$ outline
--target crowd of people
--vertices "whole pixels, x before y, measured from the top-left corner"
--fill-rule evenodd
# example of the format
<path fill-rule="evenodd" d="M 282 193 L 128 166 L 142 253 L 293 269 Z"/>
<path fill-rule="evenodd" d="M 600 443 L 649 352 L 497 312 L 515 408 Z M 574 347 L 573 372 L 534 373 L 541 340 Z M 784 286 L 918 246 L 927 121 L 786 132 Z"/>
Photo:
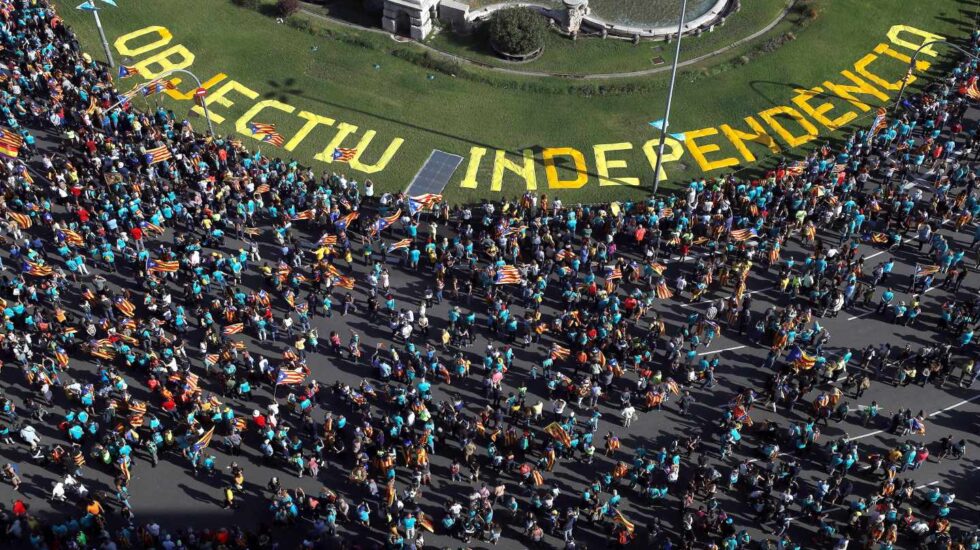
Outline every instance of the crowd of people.
<path fill-rule="evenodd" d="M 5 538 L 38 548 L 272 548 L 300 526 L 303 547 L 422 548 L 426 532 L 453 537 L 463 545 L 515 537 L 518 545 L 576 548 L 589 536 L 613 545 L 650 544 L 661 548 L 860 547 L 980 548 L 977 531 L 950 523 L 957 496 L 936 486 L 922 491 L 905 475 L 930 458 L 955 460 L 968 452 L 965 440 L 926 440 L 925 412 L 900 407 L 888 421 L 877 402 L 853 411 L 847 404 L 875 384 L 972 387 L 980 300 L 969 285 L 980 236 L 976 121 L 967 118 L 978 67 L 974 60 L 960 60 L 945 77 L 904 102 L 898 115 L 751 180 L 731 176 L 691 182 L 679 194 L 598 206 L 568 205 L 544 194 L 477 206 L 451 205 L 440 197 L 377 193 L 372 185 L 249 151 L 234 139 L 204 136 L 162 107 L 147 112 L 119 99 L 113 71 L 89 58 L 46 0 L 1 1 L 3 141 L 18 146 L 0 165 L 4 243 L 0 347 L 17 380 L 5 368 L 0 427 L 1 474 L 17 494 L 0 513 Z M 190 475 L 215 480 L 223 508 L 265 507 L 269 523 L 179 529 L 138 514 L 141 496 L 128 493 L 134 471 L 157 467 L 160 461 L 176 462 Z M 739 389 L 720 412 L 699 409 L 705 428 L 661 447 L 621 444 L 636 418 L 669 407 L 688 417 L 701 391 L 715 390 L 722 357 L 698 354 L 725 330 L 769 351 L 762 367 L 766 387 Z M 917 349 L 870 341 L 864 350 L 830 348 L 820 320 L 843 311 L 933 331 L 937 343 Z M 854 440 L 818 441 L 821 427 L 857 416 L 908 441 L 886 452 L 867 454 Z M 52 503 L 72 503 L 44 519 L 33 511 L 13 449 L 49 474 L 33 477 Z M 384 328 L 384 343 L 368 346 L 358 331 L 327 330 L 336 316 Z M 590 481 L 571 495 L 554 477 L 555 469 L 585 463 Z M 432 487 L 463 486 L 467 499 L 447 499 L 438 514 L 422 510 Z M 746 285 L 760 269 L 772 277 L 772 307 L 762 308 Z M 249 455 L 280 472 L 264 485 L 245 480 Z M 719 489 L 750 507 L 754 520 L 740 524 L 720 500 Z M 892 274 L 898 254 L 915 255 L 915 273 L 906 280 Z M 936 315 L 922 315 L 926 291 L 947 290 Z M 782 421 L 752 422 L 759 406 L 787 412 Z M 670 304 L 703 302 L 675 323 L 666 312 Z M 285 480 L 307 476 L 323 483 L 315 495 Z M 360 383 L 335 382 L 338 365 L 356 370 Z M 648 522 L 631 521 L 627 503 L 654 512 Z M 869 262 L 861 252 L 868 245 L 887 251 L 882 262 Z M 37 135 L 55 135 L 56 152 L 37 147 Z M 804 478 L 812 459 L 825 466 L 815 482 Z M 397 285 L 405 276 L 424 276 L 422 287 Z M 112 483 L 96 489 L 92 471 L 110 475 Z M 792 535 L 792 523 L 807 525 L 812 539 Z M 348 471 L 346 481 L 324 474 L 328 468 Z M 972 232 L 971 247 L 950 237 Z M 432 471 L 433 458 L 444 457 L 449 466 Z M 926 185 L 906 185 L 924 172 Z M 340 530 L 365 536 L 342 540 Z M 979 35 L 966 45 L 978 53 Z"/>

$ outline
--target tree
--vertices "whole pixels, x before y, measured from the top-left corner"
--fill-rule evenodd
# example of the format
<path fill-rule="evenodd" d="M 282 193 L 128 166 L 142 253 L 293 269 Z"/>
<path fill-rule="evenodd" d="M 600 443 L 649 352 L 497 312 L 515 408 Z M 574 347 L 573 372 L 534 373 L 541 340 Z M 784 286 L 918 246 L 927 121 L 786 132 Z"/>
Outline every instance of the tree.
<path fill-rule="evenodd" d="M 300 5 L 299 0 L 277 0 L 277 8 L 279 12 L 283 17 L 287 17 L 293 14 L 300 9 Z"/>
<path fill-rule="evenodd" d="M 497 10 L 491 15 L 489 23 L 489 38 L 494 48 L 505 54 L 524 55 L 538 51 L 543 47 L 547 28 L 544 17 L 532 9 L 525 7 L 514 7 Z"/>

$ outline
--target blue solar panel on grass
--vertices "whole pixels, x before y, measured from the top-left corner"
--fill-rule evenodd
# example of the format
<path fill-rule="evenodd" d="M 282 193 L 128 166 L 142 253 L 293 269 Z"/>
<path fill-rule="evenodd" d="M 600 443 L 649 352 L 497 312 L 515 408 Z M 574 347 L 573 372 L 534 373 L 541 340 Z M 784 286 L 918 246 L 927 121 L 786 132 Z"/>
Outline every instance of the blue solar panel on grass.
<path fill-rule="evenodd" d="M 463 160 L 462 156 L 454 155 L 438 150 L 433 150 L 429 157 L 414 177 L 405 192 L 410 196 L 415 196 L 427 193 L 441 194 L 451 179 L 456 170 Z"/>

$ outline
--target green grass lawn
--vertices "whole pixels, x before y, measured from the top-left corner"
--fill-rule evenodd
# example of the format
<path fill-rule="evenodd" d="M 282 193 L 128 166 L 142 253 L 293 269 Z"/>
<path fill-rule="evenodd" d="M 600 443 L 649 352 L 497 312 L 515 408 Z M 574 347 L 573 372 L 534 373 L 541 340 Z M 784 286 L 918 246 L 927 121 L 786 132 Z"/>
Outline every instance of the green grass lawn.
<path fill-rule="evenodd" d="M 636 71 L 659 67 L 669 67 L 674 57 L 674 45 L 662 41 L 645 40 L 635 44 L 628 40 L 594 38 L 573 40 L 555 32 L 549 33 L 544 52 L 535 60 L 515 67 L 531 71 L 570 74 L 588 74 Z M 787 4 L 787 0 L 756 0 L 743 3 L 742 9 L 714 32 L 705 33 L 698 37 L 686 37 L 683 42 L 681 60 L 692 59 L 727 46 L 765 27 L 776 18 Z M 488 44 L 484 31 L 478 30 L 468 35 L 458 35 L 447 30 L 430 36 L 426 43 L 437 49 L 453 53 L 480 63 L 504 67 L 516 66 L 496 56 Z M 772 33 L 784 32 L 798 26 L 800 16 L 794 12 L 785 24 Z"/>
<path fill-rule="evenodd" d="M 384 35 L 343 29 L 329 23 L 315 22 L 317 35 L 279 23 L 264 15 L 234 6 L 229 0 L 157 0 L 153 2 L 118 0 L 119 7 L 102 9 L 102 18 L 111 43 L 124 34 L 153 25 L 165 26 L 174 36 L 165 49 L 180 44 L 196 56 L 190 68 L 205 80 L 220 72 L 229 75 L 218 87 L 233 79 L 257 93 L 253 100 L 231 92 L 232 106 L 213 106 L 214 113 L 226 117 L 219 132 L 234 133 L 234 124 L 257 100 L 276 99 L 296 108 L 291 115 L 268 108 L 255 120 L 277 124 L 287 141 L 305 125 L 298 113 L 304 111 L 335 120 L 332 128 L 318 127 L 292 152 L 279 151 L 321 170 L 344 171 L 359 179 L 370 177 L 384 190 L 403 190 L 434 148 L 467 157 L 446 189 L 449 200 L 514 197 L 526 190 L 525 180 L 510 172 L 504 174 L 501 191 L 490 190 L 495 150 L 507 151 L 506 158 L 518 163 L 522 150 L 538 151 L 547 147 L 572 147 L 582 152 L 588 180 L 580 189 L 549 190 L 539 154 L 535 160 L 536 189 L 572 201 L 601 201 L 648 195 L 654 174 L 642 145 L 660 134 L 647 123 L 663 117 L 667 75 L 608 82 L 586 82 L 557 79 L 516 77 L 465 67 L 456 78 L 402 59 L 422 54 L 418 46 L 396 42 Z M 821 14 L 788 42 L 767 53 L 760 52 L 764 41 L 728 53 L 710 64 L 685 70 L 679 75 L 671 132 L 681 132 L 728 123 L 744 129 L 742 118 L 776 105 L 790 105 L 796 87 L 817 86 L 825 80 L 842 81 L 840 74 L 882 42 L 892 24 L 907 24 L 955 38 L 969 32 L 973 14 L 958 0 L 911 2 L 907 0 L 829 0 L 820 3 Z M 385 170 L 368 175 L 342 164 L 317 162 L 313 156 L 330 146 L 339 129 L 352 132 L 339 146 L 354 148 L 370 129 L 377 133 L 364 151 L 364 163 L 374 163 L 394 138 L 405 140 Z M 640 186 L 600 186 L 594 145 L 629 144 L 631 150 L 609 151 L 606 156 L 629 164 L 625 169 L 610 165 L 611 175 L 637 177 Z M 87 49 L 99 60 L 104 56 L 90 14 L 77 11 L 72 3 L 60 3 L 60 14 L 75 28 Z M 665 164 L 668 187 L 703 175 L 687 150 L 679 161 Z M 477 188 L 462 188 L 471 146 L 488 150 L 475 173 Z M 894 81 L 904 73 L 903 63 L 891 60 L 874 65 L 881 77 Z M 567 181 L 573 179 L 567 156 L 557 158 L 557 174 Z M 116 59 L 131 65 L 159 52 L 162 48 L 129 58 L 115 51 Z M 183 117 L 193 104 L 163 99 L 165 104 Z M 712 159 L 734 154 L 733 147 L 724 145 Z M 851 124 L 867 126 L 869 114 Z M 765 148 L 749 146 L 760 158 Z M 820 140 L 833 135 L 824 130 Z"/>

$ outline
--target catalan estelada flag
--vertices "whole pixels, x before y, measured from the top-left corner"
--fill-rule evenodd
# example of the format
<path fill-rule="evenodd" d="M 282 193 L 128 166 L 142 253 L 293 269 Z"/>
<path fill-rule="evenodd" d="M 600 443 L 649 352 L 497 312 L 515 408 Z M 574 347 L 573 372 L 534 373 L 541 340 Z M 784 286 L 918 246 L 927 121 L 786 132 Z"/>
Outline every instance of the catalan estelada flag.
<path fill-rule="evenodd" d="M 407 249 L 412 243 L 412 238 L 407 238 L 394 243 L 388 247 L 388 254 L 398 250 L 403 249 Z"/>
<path fill-rule="evenodd" d="M 522 276 L 520 271 L 516 266 L 506 265 L 498 269 L 495 277 L 494 284 L 498 285 L 507 284 L 518 284 L 522 281 Z"/>
<path fill-rule="evenodd" d="M 70 245 L 75 246 L 85 246 L 85 241 L 81 234 L 73 230 L 65 229 L 63 231 L 64 237 L 64 241 Z"/>
<path fill-rule="evenodd" d="M 33 185 L 34 181 L 31 175 L 27 166 L 25 165 L 21 165 L 19 171 L 20 169 L 20 174 L 27 184 Z"/>
<path fill-rule="evenodd" d="M 628 533 L 633 533 L 635 529 L 635 525 L 631 522 L 626 519 L 621 512 L 617 510 L 614 519 L 614 521 L 622 526 Z"/>
<path fill-rule="evenodd" d="M 223 328 L 223 334 L 227 336 L 241 333 L 244 329 L 244 324 L 242 323 L 231 324 Z"/>
<path fill-rule="evenodd" d="M 180 267 L 180 261 L 170 261 L 147 259 L 146 266 L 148 272 L 163 272 L 170 273 L 177 272 Z"/>
<path fill-rule="evenodd" d="M 145 158 L 147 164 L 151 165 L 168 160 L 168 159 L 172 158 L 172 154 L 166 146 L 160 146 L 146 151 Z"/>
<path fill-rule="evenodd" d="M 792 176 L 799 176 L 803 174 L 805 170 L 806 166 L 805 162 L 801 160 L 797 160 L 788 166 L 785 170 L 785 174 Z"/>
<path fill-rule="evenodd" d="M 29 215 L 21 213 L 13 212 L 8 212 L 7 214 L 9 219 L 13 220 L 21 229 L 29 229 L 32 225 L 32 221 Z"/>
<path fill-rule="evenodd" d="M 337 220 L 336 225 L 339 230 L 346 230 L 350 223 L 351 223 L 359 217 L 359 212 L 355 211 L 349 213 L 341 218 Z"/>
<path fill-rule="evenodd" d="M 808 354 L 804 352 L 801 354 L 800 358 L 794 361 L 794 366 L 798 368 L 798 369 L 807 370 L 811 369 L 816 363 L 817 357 Z"/>
<path fill-rule="evenodd" d="M 118 72 L 118 77 L 123 78 L 127 78 L 138 74 L 138 70 L 133 67 L 129 67 L 120 65 Z"/>
<path fill-rule="evenodd" d="M 278 147 L 282 147 L 285 142 L 284 137 L 277 132 L 270 132 L 263 137 L 262 141 L 269 143 L 274 146 Z"/>
<path fill-rule="evenodd" d="M 870 143 L 879 132 L 888 127 L 888 122 L 886 116 L 887 112 L 885 108 L 881 107 L 876 111 L 876 116 L 872 123 L 871 127 L 868 133 L 868 143 Z"/>
<path fill-rule="evenodd" d="M 161 235 L 164 233 L 164 229 L 160 226 L 156 224 L 148 222 L 144 222 L 146 225 L 140 224 L 145 231 L 157 234 L 157 235 Z"/>
<path fill-rule="evenodd" d="M 357 279 L 351 277 L 341 276 L 340 277 L 336 277 L 335 282 L 336 285 L 349 290 L 353 290 Z"/>
<path fill-rule="evenodd" d="M 554 344 L 551 350 L 550 354 L 553 359 L 566 360 L 571 355 L 571 350 L 557 344 Z"/>
<path fill-rule="evenodd" d="M 340 162 L 348 162 L 354 158 L 357 153 L 357 148 L 339 148 L 338 146 L 332 154 L 332 160 Z"/>
<path fill-rule="evenodd" d="M 571 439 L 569 435 L 561 425 L 556 422 L 553 422 L 544 428 L 543 431 L 567 447 L 571 447 Z"/>
<path fill-rule="evenodd" d="M 284 384 L 289 385 L 300 384 L 305 380 L 306 374 L 301 370 L 287 370 L 283 369 L 279 371 L 276 380 L 276 385 Z"/>
<path fill-rule="evenodd" d="M 19 153 L 19 149 L 23 146 L 23 138 L 15 131 L 7 127 L 0 127 L 0 154 L 1 154 L 11 157 L 17 157 Z"/>
<path fill-rule="evenodd" d="M 667 286 L 665 281 L 661 280 L 656 287 L 656 293 L 659 299 L 668 299 L 673 296 L 673 292 Z"/>
<path fill-rule="evenodd" d="M 880 244 L 885 244 L 889 242 L 889 238 L 887 234 L 878 232 L 872 232 L 870 239 L 873 243 Z"/>
<path fill-rule="evenodd" d="M 380 218 L 376 221 L 372 230 L 372 234 L 376 234 L 395 223 L 399 219 L 401 215 L 401 211 L 400 209 L 393 214 L 387 217 Z"/>
<path fill-rule="evenodd" d="M 338 240 L 336 235 L 334 235 L 327 233 L 322 236 L 317 242 L 318 245 L 323 246 L 329 246 L 337 244 Z"/>
<path fill-rule="evenodd" d="M 976 100 L 980 99 L 980 90 L 977 86 L 977 79 L 973 78 L 970 83 L 965 89 L 965 94 L 972 99 Z"/>
<path fill-rule="evenodd" d="M 256 135 L 274 133 L 276 130 L 276 125 L 274 124 L 261 123 L 253 122 L 249 122 L 248 127 L 252 134 Z"/>
<path fill-rule="evenodd" d="M 115 306 L 121 313 L 127 317 L 134 317 L 135 313 L 135 306 L 132 302 L 125 298 L 120 296 L 116 298 L 115 302 Z"/>
<path fill-rule="evenodd" d="M 199 438 L 198 441 L 193 444 L 192 449 L 196 452 L 201 450 L 209 445 L 214 435 L 215 427 L 213 426 Z"/>
<path fill-rule="evenodd" d="M 731 235 L 732 240 L 738 241 L 742 241 L 747 240 L 756 236 L 756 232 L 754 229 L 746 228 L 732 231 L 730 235 Z"/>
<path fill-rule="evenodd" d="M 27 261 L 24 266 L 24 272 L 30 276 L 45 277 L 52 276 L 54 273 L 51 267 L 39 264 L 35 262 Z"/>

